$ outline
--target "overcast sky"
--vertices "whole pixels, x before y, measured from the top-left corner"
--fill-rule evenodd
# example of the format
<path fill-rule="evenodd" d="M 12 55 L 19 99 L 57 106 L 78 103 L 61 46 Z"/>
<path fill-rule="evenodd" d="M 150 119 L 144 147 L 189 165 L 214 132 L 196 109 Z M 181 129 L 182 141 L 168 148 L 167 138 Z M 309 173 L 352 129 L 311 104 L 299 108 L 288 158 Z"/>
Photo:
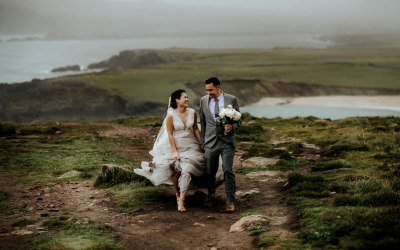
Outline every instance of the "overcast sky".
<path fill-rule="evenodd" d="M 203 36 L 214 35 L 236 35 L 257 34 L 262 35 L 274 33 L 346 33 L 379 32 L 400 33 L 400 0 L 226 0 L 0 0 L 0 34 L 16 34 L 27 33 L 44 34 L 54 38 L 95 38 L 143 37 L 199 35 Z"/>

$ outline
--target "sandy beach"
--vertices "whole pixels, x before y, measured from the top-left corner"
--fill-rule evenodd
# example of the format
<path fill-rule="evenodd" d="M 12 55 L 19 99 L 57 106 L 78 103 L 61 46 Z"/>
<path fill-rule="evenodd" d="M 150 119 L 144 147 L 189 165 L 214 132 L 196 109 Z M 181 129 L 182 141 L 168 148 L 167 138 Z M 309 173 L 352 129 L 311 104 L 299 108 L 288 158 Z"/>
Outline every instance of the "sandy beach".
<path fill-rule="evenodd" d="M 400 95 L 396 96 L 327 96 L 305 97 L 278 97 L 280 98 L 270 97 L 264 98 L 258 102 L 253 104 L 252 106 L 266 106 L 289 105 L 297 105 L 327 107 L 342 107 L 357 108 L 380 109 L 400 111 Z"/>

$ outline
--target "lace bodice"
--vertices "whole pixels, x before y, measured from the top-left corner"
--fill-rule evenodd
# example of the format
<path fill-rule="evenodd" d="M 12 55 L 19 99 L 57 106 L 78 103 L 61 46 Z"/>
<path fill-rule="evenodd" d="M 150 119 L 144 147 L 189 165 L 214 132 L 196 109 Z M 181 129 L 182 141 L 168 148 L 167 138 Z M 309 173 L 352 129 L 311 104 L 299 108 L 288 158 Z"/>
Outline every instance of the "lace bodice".
<path fill-rule="evenodd" d="M 191 131 L 192 127 L 194 123 L 194 116 L 195 112 L 193 109 L 189 108 L 188 111 L 188 115 L 185 124 L 184 122 L 178 114 L 174 111 L 171 112 L 172 118 L 173 116 L 174 134 L 180 134 L 182 133 Z"/>

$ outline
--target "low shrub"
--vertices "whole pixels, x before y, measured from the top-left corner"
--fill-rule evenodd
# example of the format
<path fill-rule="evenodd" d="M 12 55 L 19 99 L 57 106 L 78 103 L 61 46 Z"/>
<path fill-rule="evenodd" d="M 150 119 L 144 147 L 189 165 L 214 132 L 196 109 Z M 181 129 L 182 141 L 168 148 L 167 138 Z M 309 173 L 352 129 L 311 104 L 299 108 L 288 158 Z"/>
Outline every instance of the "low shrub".
<path fill-rule="evenodd" d="M 324 171 L 342 168 L 350 168 L 352 167 L 351 163 L 345 160 L 341 159 L 337 160 L 334 160 L 323 162 L 318 163 L 316 166 L 311 167 L 311 170 L 315 172 L 320 171 Z"/>

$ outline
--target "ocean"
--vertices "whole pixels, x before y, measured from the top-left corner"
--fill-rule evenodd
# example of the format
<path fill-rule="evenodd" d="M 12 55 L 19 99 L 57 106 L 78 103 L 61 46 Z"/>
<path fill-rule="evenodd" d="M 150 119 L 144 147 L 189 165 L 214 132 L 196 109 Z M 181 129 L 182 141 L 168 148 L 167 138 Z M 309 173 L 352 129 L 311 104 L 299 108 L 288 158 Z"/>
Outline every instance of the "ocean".
<path fill-rule="evenodd" d="M 400 117 L 400 96 L 315 96 L 315 97 L 277 98 L 264 98 L 259 102 L 241 108 L 241 112 L 247 112 L 256 117 L 275 118 L 279 117 L 284 118 L 313 116 L 323 119 L 329 119 L 336 120 L 350 117 L 365 116 L 371 117 L 374 116 L 393 116 Z"/>
<path fill-rule="evenodd" d="M 145 49 L 184 48 L 199 48 L 210 49 L 233 48 L 260 48 L 291 47 L 322 48 L 327 46 L 327 43 L 318 39 L 318 35 L 311 34 L 301 35 L 293 34 L 289 35 L 239 36 L 189 37 L 173 37 L 122 39 L 80 40 L 12 40 L 9 36 L 5 37 L 0 35 L 0 50 L 0 83 L 17 83 L 39 79 L 50 78 L 72 73 L 50 73 L 53 68 L 79 64 L 83 71 L 89 64 L 105 60 L 123 50 Z"/>
<path fill-rule="evenodd" d="M 237 36 L 187 37 L 173 37 L 122 39 L 82 40 L 16 40 L 11 37 L 0 36 L 0 83 L 19 83 L 29 81 L 33 79 L 46 79 L 77 72 L 51 73 L 53 68 L 79 64 L 83 73 L 88 72 L 86 68 L 89 64 L 105 60 L 123 50 L 146 49 L 185 48 L 211 49 L 248 48 L 298 47 L 307 48 L 325 48 L 331 43 L 319 40 L 317 34 L 291 34 L 289 35 Z M 359 107 L 333 107 L 291 104 L 282 106 L 258 105 L 243 107 L 243 111 L 249 112 L 253 115 L 271 118 L 275 117 L 314 116 L 322 118 L 338 119 L 353 116 L 400 116 L 400 111 L 396 110 Z"/>

